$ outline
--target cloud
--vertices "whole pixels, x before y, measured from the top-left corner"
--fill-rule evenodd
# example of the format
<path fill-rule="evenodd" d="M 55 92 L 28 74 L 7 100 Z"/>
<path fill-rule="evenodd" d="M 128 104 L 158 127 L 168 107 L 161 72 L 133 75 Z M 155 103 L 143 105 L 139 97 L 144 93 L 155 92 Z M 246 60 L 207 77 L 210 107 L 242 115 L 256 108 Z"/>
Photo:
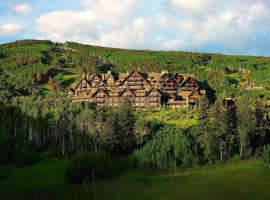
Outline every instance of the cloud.
<path fill-rule="evenodd" d="M 88 9 L 92 11 L 95 15 L 100 17 L 108 21 L 112 21 L 121 19 L 130 18 L 137 14 L 133 11 L 135 11 L 140 7 L 138 6 L 142 6 L 144 2 L 143 0 L 112 0 L 114 1 L 108 0 L 82 0 L 82 2 L 86 5 Z"/>
<path fill-rule="evenodd" d="M 30 5 L 26 3 L 22 3 L 22 4 L 17 5 L 13 8 L 16 13 L 17 11 L 17 13 L 22 15 L 26 15 L 30 13 L 32 9 Z"/>
<path fill-rule="evenodd" d="M 261 47 L 256 45 L 256 40 L 259 43 L 261 33 L 270 33 L 270 25 L 267 19 L 270 17 L 270 4 L 265 0 L 227 0 L 222 2 L 217 0 L 170 0 L 160 6 L 161 9 L 156 9 L 154 3 L 145 4 L 143 0 L 81 0 L 85 8 L 80 11 L 65 10 L 47 13 L 41 16 L 36 20 L 38 31 L 45 35 L 53 40 L 62 41 L 73 41 L 98 45 L 128 48 L 147 49 L 171 49 L 194 50 L 201 50 L 209 44 L 216 44 L 230 50 L 245 50 L 251 47 L 259 49 Z"/>
<path fill-rule="evenodd" d="M 193 16 L 200 15 L 204 15 L 211 12 L 216 11 L 218 10 L 220 3 L 220 1 L 214 0 L 170 0 L 171 5 L 181 10 L 181 12 L 191 15 L 195 15 Z"/>
<path fill-rule="evenodd" d="M 103 25 L 99 24 L 100 20 L 98 16 L 95 16 L 91 10 L 76 12 L 65 10 L 67 11 L 52 12 L 41 16 L 37 19 L 38 29 L 40 31 L 47 34 L 48 37 L 58 41 L 73 40 L 81 42 L 90 41 L 91 39 L 95 40 L 98 36 L 101 29 Z"/>
<path fill-rule="evenodd" d="M 12 23 L 6 23 L 8 24 L 4 24 L 0 25 L 0 38 L 10 37 L 15 35 L 23 30 L 24 29 L 20 26 L 16 24 Z"/>

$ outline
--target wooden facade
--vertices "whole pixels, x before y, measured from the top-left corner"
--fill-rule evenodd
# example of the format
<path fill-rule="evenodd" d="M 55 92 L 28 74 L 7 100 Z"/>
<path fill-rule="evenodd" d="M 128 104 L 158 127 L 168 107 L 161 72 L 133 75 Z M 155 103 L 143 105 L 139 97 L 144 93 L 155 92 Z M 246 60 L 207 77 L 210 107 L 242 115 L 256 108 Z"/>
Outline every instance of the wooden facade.
<path fill-rule="evenodd" d="M 133 108 L 146 108 L 150 107 L 157 108 L 164 104 L 172 108 L 185 107 L 196 104 L 198 101 L 206 92 L 200 85 L 194 76 L 185 74 L 170 74 L 166 70 L 159 73 L 143 73 L 137 70 L 130 73 L 120 73 L 116 75 L 110 72 L 104 74 L 84 75 L 74 88 L 70 88 L 67 92 L 72 102 L 88 101 L 101 106 L 118 107 L 123 103 L 125 99 L 128 99 Z"/>

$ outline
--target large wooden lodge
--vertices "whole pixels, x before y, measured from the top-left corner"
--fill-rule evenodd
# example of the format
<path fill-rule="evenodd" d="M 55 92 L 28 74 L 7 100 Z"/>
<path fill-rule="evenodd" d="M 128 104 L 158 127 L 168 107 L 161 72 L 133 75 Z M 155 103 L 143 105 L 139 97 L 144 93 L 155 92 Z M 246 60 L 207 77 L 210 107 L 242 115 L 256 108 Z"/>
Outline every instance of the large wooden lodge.
<path fill-rule="evenodd" d="M 96 74 L 92 75 L 84 73 L 82 78 L 76 85 L 75 87 L 68 90 L 68 94 L 72 102 L 79 102 L 86 101 L 94 103 L 98 105 L 113 107 L 117 107 L 123 103 L 127 98 L 133 107 L 138 109 L 151 107 L 158 108 L 164 105 L 174 108 L 187 107 L 196 104 L 202 96 L 208 93 L 207 89 L 202 87 L 192 74 L 171 74 L 166 70 L 164 70 L 160 73 L 152 72 L 154 73 L 143 73 L 137 70 L 131 72 L 115 74 L 109 71 L 105 74 Z"/>

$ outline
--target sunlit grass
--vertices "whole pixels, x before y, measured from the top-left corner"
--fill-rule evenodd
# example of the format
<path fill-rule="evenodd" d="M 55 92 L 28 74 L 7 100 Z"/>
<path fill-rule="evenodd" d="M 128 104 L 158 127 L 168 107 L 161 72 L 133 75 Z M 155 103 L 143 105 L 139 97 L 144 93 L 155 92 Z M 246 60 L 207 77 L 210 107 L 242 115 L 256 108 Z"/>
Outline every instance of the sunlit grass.
<path fill-rule="evenodd" d="M 139 111 L 135 114 L 139 117 L 143 117 L 145 120 L 150 121 L 156 120 L 159 121 L 169 124 L 178 126 L 183 127 L 188 127 L 197 124 L 197 115 L 194 109 L 183 109 L 185 108 L 179 109 L 175 109 L 163 108 L 159 110 L 151 110 Z"/>

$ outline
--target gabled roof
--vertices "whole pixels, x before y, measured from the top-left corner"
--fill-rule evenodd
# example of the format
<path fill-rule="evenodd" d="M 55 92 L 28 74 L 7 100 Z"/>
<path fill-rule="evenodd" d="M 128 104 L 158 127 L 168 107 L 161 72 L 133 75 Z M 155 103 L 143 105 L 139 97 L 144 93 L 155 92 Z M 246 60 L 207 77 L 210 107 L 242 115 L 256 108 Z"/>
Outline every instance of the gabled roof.
<path fill-rule="evenodd" d="M 75 87 L 74 89 L 77 89 L 82 82 L 84 81 L 91 86 L 91 85 L 88 80 L 84 77 L 83 77 Z"/>
<path fill-rule="evenodd" d="M 128 88 L 124 89 L 124 90 L 120 92 L 120 96 L 122 96 L 125 92 L 129 92 L 133 95 L 131 96 L 135 96 L 134 92 L 133 92 Z"/>
<path fill-rule="evenodd" d="M 140 77 L 144 80 L 145 84 L 147 84 L 149 87 L 150 85 L 149 81 L 139 72 L 140 71 L 135 70 L 133 71 L 129 74 L 129 75 L 124 78 L 124 79 L 120 84 L 120 85 L 124 84 L 124 83 L 132 74 L 137 73 L 138 73 Z"/>
<path fill-rule="evenodd" d="M 174 74 L 166 80 L 162 85 L 162 86 L 166 84 L 167 82 L 171 80 L 175 82 L 177 81 L 174 79 L 174 78 L 176 74 Z"/>
<path fill-rule="evenodd" d="M 65 93 L 68 94 L 72 93 L 72 96 L 75 92 L 76 91 L 72 88 L 69 88 L 65 90 Z"/>
<path fill-rule="evenodd" d="M 181 82 L 183 83 L 180 83 L 179 87 L 180 87 L 186 82 L 188 81 L 186 80 L 190 80 L 188 79 L 195 81 L 196 84 L 199 88 L 200 86 L 196 79 L 193 79 L 195 78 L 191 75 L 186 75 L 186 78 Z"/>
<path fill-rule="evenodd" d="M 184 76 L 184 79 L 180 84 L 179 86 L 182 86 L 189 78 L 190 80 L 190 76 L 186 76 L 185 78 Z"/>
<path fill-rule="evenodd" d="M 93 97 L 94 97 L 94 95 L 100 92 L 104 92 L 108 98 L 108 96 L 109 96 L 106 90 L 102 89 L 103 88 L 99 88 L 90 96 Z"/>
<path fill-rule="evenodd" d="M 69 92 L 75 92 L 75 90 L 73 88 L 69 88 L 65 91 L 67 92 L 71 91 Z"/>
<path fill-rule="evenodd" d="M 159 96 L 161 96 L 161 92 L 155 88 L 153 87 L 146 93 L 146 97 L 147 96 L 153 92 L 157 92 Z"/>
<path fill-rule="evenodd" d="M 90 82 L 96 77 L 104 84 L 107 85 L 105 83 L 99 75 L 95 74 L 89 79 L 89 83 Z"/>

